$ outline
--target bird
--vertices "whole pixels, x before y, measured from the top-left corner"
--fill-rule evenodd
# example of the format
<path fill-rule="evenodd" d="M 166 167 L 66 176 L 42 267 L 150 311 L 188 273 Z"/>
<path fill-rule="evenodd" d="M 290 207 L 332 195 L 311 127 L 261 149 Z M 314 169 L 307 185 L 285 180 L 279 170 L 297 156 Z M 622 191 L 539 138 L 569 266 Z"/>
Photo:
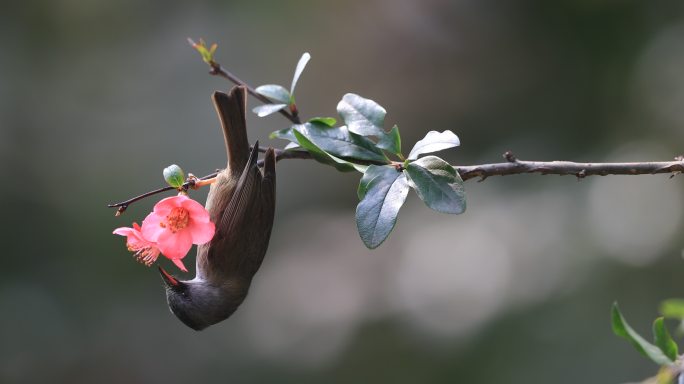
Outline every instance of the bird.
<path fill-rule="evenodd" d="M 243 86 L 235 86 L 227 94 L 219 91 L 213 92 L 212 99 L 221 124 L 228 160 L 226 168 L 217 173 L 216 181 L 211 184 L 205 206 L 216 229 L 212 241 L 198 246 L 196 258 L 196 276 L 190 280 L 180 280 L 159 267 L 170 311 L 184 324 L 194 330 L 199 331 L 230 317 L 245 299 L 254 276 L 260 267 L 267 250 L 274 220 L 276 187 L 276 156 L 272 147 L 265 151 L 262 173 L 257 163 L 259 151 L 258 141 L 250 149 L 246 127 L 247 89 Z"/>

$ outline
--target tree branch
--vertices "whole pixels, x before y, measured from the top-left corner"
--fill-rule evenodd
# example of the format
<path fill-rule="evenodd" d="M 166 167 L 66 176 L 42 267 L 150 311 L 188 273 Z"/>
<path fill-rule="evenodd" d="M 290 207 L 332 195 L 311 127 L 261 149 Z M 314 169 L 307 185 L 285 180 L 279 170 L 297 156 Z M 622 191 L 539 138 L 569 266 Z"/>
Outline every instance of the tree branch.
<path fill-rule="evenodd" d="M 588 176 L 660 174 L 667 173 L 673 175 L 684 172 L 684 162 L 681 156 L 676 157 L 674 161 L 664 162 L 637 162 L 615 163 L 580 163 L 565 161 L 555 161 L 547 162 L 518 160 L 509 152 L 505 152 L 504 157 L 508 162 L 478 165 L 462 166 L 454 166 L 464 181 L 480 176 L 480 182 L 490 176 L 502 176 L 529 173 L 538 173 L 544 175 L 573 175 L 580 179 Z"/>
<path fill-rule="evenodd" d="M 675 175 L 684 172 L 684 158 L 680 156 L 676 157 L 674 161 L 664 162 L 637 162 L 615 163 L 580 163 L 565 161 L 553 161 L 549 162 L 517 160 L 510 151 L 503 155 L 507 162 L 476 165 L 454 166 L 464 181 L 479 177 L 481 182 L 491 176 L 502 176 L 533 173 L 544 175 L 572 175 L 580 179 L 589 176 L 663 174 Z M 124 212 L 129 205 L 150 196 L 175 189 L 172 187 L 163 187 L 118 203 L 108 204 L 109 208 L 117 208 L 117 216 Z M 309 152 L 293 150 L 289 151 L 275 149 L 276 161 L 287 159 L 314 159 Z M 187 180 L 180 189 L 186 190 L 194 186 L 194 180 Z M 201 177 L 200 181 L 215 177 L 218 172 Z M 260 147 L 259 151 L 263 153 L 268 147 Z M 263 167 L 263 160 L 258 160 L 258 166 Z"/>
<path fill-rule="evenodd" d="M 520 161 L 510 152 L 506 152 L 503 156 L 508 162 L 466 166 L 454 166 L 464 181 L 477 177 L 482 181 L 491 176 L 501 176 L 528 173 L 567 175 L 574 175 L 579 179 L 589 176 L 598 175 L 602 176 L 611 175 L 633 175 L 667 173 L 674 175 L 684 172 L 684 157 L 678 156 L 671 162 L 602 163 L 579 163 L 564 161 L 541 162 L 537 161 Z M 220 75 L 236 84 L 245 86 L 250 94 L 264 103 L 273 103 L 269 99 L 259 94 L 250 86 L 225 69 L 217 61 L 211 60 L 210 65 L 212 75 Z M 276 159 L 290 158 L 311 159 L 311 155 L 307 152 L 297 151 L 280 151 L 276 153 Z M 284 110 L 279 111 L 282 115 L 295 124 L 301 124 L 296 108 L 291 114 Z"/>
<path fill-rule="evenodd" d="M 660 174 L 668 173 L 672 176 L 684 172 L 684 156 L 675 157 L 675 161 L 663 162 L 594 163 L 578 163 L 566 161 L 555 161 L 547 162 L 518 160 L 511 152 L 507 152 L 502 155 L 507 162 L 476 165 L 453 166 L 464 181 L 478 177 L 482 181 L 491 176 L 501 176 L 532 173 L 538 173 L 544 175 L 573 175 L 580 179 L 588 176 Z M 210 67 L 210 74 L 223 77 L 235 84 L 245 86 L 249 93 L 264 103 L 271 104 L 271 100 L 255 91 L 252 87 L 225 69 L 216 60 L 206 60 Z M 120 215 L 132 204 L 147 197 L 175 189 L 169 186 L 150 191 L 119 203 L 108 204 L 109 208 L 117 208 L 116 216 Z M 275 149 L 276 161 L 284 159 L 314 159 L 308 151 Z M 296 107 L 291 106 L 290 112 L 283 109 L 279 111 L 282 115 L 294 124 L 301 124 Z M 178 190 L 187 190 L 195 186 L 195 178 L 189 178 Z M 399 172 L 403 169 L 402 162 L 393 162 L 389 164 L 375 164 L 379 165 L 394 165 Z M 211 179 L 217 175 L 218 171 L 198 179 L 203 180 Z M 259 152 L 265 152 L 268 147 L 260 147 Z M 258 160 L 258 166 L 263 168 L 263 160 Z M 194 42 L 189 40 L 193 47 Z"/>

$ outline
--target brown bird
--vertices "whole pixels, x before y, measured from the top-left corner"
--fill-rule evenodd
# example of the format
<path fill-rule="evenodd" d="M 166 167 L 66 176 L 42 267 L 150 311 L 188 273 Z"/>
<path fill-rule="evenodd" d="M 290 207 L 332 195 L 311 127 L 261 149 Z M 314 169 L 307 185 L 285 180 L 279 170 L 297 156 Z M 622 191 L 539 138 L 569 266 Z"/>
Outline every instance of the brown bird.
<path fill-rule="evenodd" d="M 216 226 L 215 235 L 209 243 L 198 246 L 196 262 L 196 278 L 181 282 L 160 267 L 160 273 L 165 286 L 169 308 L 184 324 L 195 330 L 201 330 L 225 319 L 232 315 L 245 298 L 253 277 L 259 268 L 267 250 L 274 218 L 275 204 L 275 153 L 271 147 L 265 152 L 263 176 L 257 164 L 258 152 L 258 141 L 250 151 L 246 127 L 246 87 L 239 86 L 231 89 L 230 93 L 215 92 L 212 98 L 221 123 L 228 157 L 227 168 L 219 172 L 208 193 L 206 208 Z"/>

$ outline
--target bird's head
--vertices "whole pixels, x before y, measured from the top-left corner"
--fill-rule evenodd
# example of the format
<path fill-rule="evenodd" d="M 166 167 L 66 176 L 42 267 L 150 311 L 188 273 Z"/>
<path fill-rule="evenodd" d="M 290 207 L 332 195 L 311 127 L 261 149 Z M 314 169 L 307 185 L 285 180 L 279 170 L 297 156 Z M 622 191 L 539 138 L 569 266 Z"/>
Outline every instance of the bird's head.
<path fill-rule="evenodd" d="M 230 284 L 216 286 L 197 278 L 186 281 L 182 281 L 169 274 L 163 268 L 159 267 L 159 272 L 165 287 L 168 305 L 172 313 L 187 326 L 197 331 L 202 330 L 227 318 L 234 312 L 246 296 L 246 292 Z"/>

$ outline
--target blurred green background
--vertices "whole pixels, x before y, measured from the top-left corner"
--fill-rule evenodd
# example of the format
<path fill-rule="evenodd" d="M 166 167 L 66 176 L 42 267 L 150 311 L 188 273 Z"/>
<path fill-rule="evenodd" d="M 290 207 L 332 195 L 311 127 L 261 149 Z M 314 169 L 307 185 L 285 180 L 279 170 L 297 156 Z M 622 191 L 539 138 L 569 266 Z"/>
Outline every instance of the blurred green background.
<path fill-rule="evenodd" d="M 335 115 L 336 102 L 348 91 L 373 99 L 388 109 L 387 124 L 399 124 L 406 149 L 430 130 L 454 130 L 463 146 L 443 155 L 455 164 L 498 162 L 506 149 L 527 160 L 631 161 L 668 160 L 684 151 L 684 3 L 677 0 L 484 1 L 480 0 L 252 1 L 155 1 L 56 0 L 50 1 L 5 1 L 0 7 L 0 166 L 4 178 L 0 201 L 3 253 L 0 274 L 0 383 L 257 383 L 618 383 L 643 379 L 657 369 L 610 331 L 609 309 L 616 299 L 634 328 L 646 334 L 661 299 L 684 296 L 682 248 L 684 178 L 662 176 L 576 178 L 527 175 L 467 182 L 468 211 L 459 217 L 430 212 L 414 194 L 410 196 L 388 241 L 375 251 L 366 250 L 355 231 L 354 212 L 358 174 L 343 174 L 311 161 L 287 160 L 279 164 L 278 209 L 270 250 L 245 303 L 231 319 L 197 334 L 169 314 L 157 270 L 136 263 L 112 230 L 142 219 L 156 201 L 152 198 L 133 206 L 119 219 L 105 205 L 163 185 L 161 170 L 173 162 L 200 176 L 226 164 L 218 123 L 209 98 L 212 90 L 230 88 L 224 80 L 207 75 L 207 68 L 186 42 L 187 36 L 220 43 L 216 59 L 250 84 L 279 83 L 288 87 L 297 58 L 307 50 L 313 57 L 296 90 L 302 116 Z M 285 143 L 268 141 L 268 133 L 287 124 L 276 115 L 263 119 L 249 117 L 251 139 L 282 147 Z M 203 201 L 206 190 L 193 195 Z"/>

